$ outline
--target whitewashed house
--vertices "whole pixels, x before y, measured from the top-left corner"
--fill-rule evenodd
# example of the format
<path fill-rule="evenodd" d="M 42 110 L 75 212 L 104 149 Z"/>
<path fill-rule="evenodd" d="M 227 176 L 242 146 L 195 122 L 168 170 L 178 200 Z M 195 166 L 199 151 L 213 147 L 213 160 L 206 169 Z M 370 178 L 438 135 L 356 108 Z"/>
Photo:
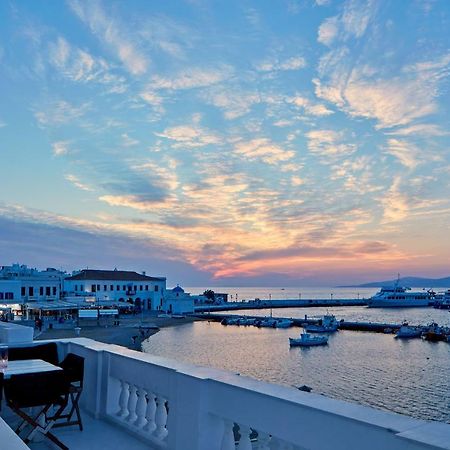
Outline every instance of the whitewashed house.
<path fill-rule="evenodd" d="M 109 270 L 96 270 L 86 269 L 64 279 L 64 295 L 71 298 L 84 296 L 94 298 L 97 303 L 111 303 L 128 302 L 147 310 L 161 310 L 163 305 L 163 299 L 166 289 L 166 278 L 162 277 L 155 277 L 147 276 L 144 271 L 142 274 L 133 271 Z"/>
<path fill-rule="evenodd" d="M 190 313 L 194 312 L 194 300 L 189 293 L 186 293 L 178 284 L 175 288 L 167 290 L 163 300 L 163 305 L 162 309 L 168 313 L 181 314 Z"/>
<path fill-rule="evenodd" d="M 1 266 L 0 271 L 0 303 L 17 304 L 22 304 L 30 302 L 51 301 L 60 299 L 61 291 L 62 281 L 66 273 L 53 268 L 48 268 L 43 271 L 33 268 L 29 268 L 25 265 L 14 264 L 10 266 Z"/>

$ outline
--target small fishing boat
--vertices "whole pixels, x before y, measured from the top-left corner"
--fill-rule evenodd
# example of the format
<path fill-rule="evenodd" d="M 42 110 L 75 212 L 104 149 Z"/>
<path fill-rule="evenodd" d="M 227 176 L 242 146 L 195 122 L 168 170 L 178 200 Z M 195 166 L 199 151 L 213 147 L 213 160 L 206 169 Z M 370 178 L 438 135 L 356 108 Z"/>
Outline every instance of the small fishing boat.
<path fill-rule="evenodd" d="M 291 347 L 296 346 L 303 346 L 301 347 L 313 346 L 326 345 L 328 342 L 328 337 L 326 336 L 312 336 L 308 333 L 302 333 L 299 338 L 289 338 L 289 342 Z"/>
<path fill-rule="evenodd" d="M 293 324 L 293 320 L 289 319 L 276 319 L 275 328 L 288 328 L 292 326 Z"/>
<path fill-rule="evenodd" d="M 276 319 L 270 318 L 266 318 L 264 319 L 259 321 L 256 325 L 256 326 L 261 327 L 269 327 L 274 328 L 276 325 Z"/>
<path fill-rule="evenodd" d="M 404 322 L 400 328 L 398 330 L 395 336 L 395 338 L 411 338 L 420 337 L 423 331 L 421 327 L 411 326 L 406 322 Z"/>
<path fill-rule="evenodd" d="M 446 341 L 448 340 L 448 336 L 450 335 L 450 330 L 447 328 L 439 326 L 437 323 L 434 322 L 429 325 L 427 331 L 423 332 L 422 336 L 425 340 L 433 342 Z"/>
<path fill-rule="evenodd" d="M 309 324 L 304 326 L 305 330 L 309 333 L 332 333 L 338 331 L 339 323 L 334 315 L 327 315 L 329 314 L 323 316 L 323 318 L 319 319 L 316 324 Z"/>

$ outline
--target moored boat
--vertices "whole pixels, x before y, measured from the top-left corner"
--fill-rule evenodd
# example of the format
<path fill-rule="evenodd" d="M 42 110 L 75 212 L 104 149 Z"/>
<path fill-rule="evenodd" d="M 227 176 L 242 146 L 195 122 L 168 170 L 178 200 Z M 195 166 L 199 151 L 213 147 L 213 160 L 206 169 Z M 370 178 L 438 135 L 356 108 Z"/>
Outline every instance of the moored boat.
<path fill-rule="evenodd" d="M 427 330 L 423 332 L 422 336 L 425 340 L 433 342 L 448 341 L 450 334 L 450 329 L 446 327 L 439 326 L 437 323 L 433 322 L 428 326 Z"/>
<path fill-rule="evenodd" d="M 444 294 L 439 294 L 439 296 L 437 296 L 436 301 L 434 305 L 435 308 L 440 309 L 445 309 L 450 310 L 450 289 L 443 293 Z"/>
<path fill-rule="evenodd" d="M 305 330 L 310 333 L 331 333 L 337 331 L 339 326 L 339 323 L 334 315 L 328 315 L 328 314 L 319 319 L 316 324 L 309 324 L 304 326 Z"/>
<path fill-rule="evenodd" d="M 293 324 L 293 320 L 289 319 L 276 319 L 275 328 L 288 328 L 292 326 Z"/>
<path fill-rule="evenodd" d="M 423 331 L 421 327 L 414 326 L 410 326 L 407 322 L 404 322 L 400 328 L 398 330 L 395 336 L 397 338 L 409 338 L 420 337 Z"/>
<path fill-rule="evenodd" d="M 368 303 L 368 307 L 374 308 L 376 307 L 380 308 L 405 307 L 425 307 L 434 305 L 435 301 L 435 293 L 431 290 L 425 291 L 411 291 L 411 288 L 407 287 L 403 287 L 399 285 L 399 279 L 393 287 L 382 287 L 379 292 L 369 299 Z"/>
<path fill-rule="evenodd" d="M 296 346 L 300 346 L 304 347 L 309 346 L 313 346 L 326 345 L 328 342 L 328 337 L 326 336 L 312 336 L 308 333 L 302 333 L 299 338 L 289 338 L 289 342 L 291 347 Z"/>

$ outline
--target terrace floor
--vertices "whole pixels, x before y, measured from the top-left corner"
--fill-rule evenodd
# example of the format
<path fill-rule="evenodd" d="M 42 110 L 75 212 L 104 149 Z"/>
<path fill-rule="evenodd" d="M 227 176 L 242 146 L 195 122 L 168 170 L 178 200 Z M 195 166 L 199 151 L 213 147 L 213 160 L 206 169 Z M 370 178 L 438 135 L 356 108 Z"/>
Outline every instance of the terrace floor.
<path fill-rule="evenodd" d="M 118 449 L 135 450 L 148 450 L 151 448 L 149 443 L 145 443 L 123 429 L 106 421 L 94 419 L 82 410 L 83 428 L 82 433 L 77 426 L 72 426 L 56 428 L 51 431 L 71 450 L 114 450 Z M 38 442 L 31 442 L 28 445 L 31 450 L 53 450 L 59 448 L 46 438 Z M 1 410 L 1 417 L 14 429 L 15 424 L 18 423 L 17 418 L 7 407 Z"/>

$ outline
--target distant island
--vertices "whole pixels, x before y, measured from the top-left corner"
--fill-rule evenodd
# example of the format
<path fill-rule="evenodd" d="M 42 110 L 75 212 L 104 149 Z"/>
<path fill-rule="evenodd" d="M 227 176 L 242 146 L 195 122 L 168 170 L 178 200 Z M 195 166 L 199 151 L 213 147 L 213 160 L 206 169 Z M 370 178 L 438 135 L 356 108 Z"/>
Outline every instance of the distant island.
<path fill-rule="evenodd" d="M 431 278 L 413 277 L 401 277 L 399 284 L 402 286 L 412 287 L 431 288 L 437 288 L 450 287 L 450 277 L 441 278 L 435 279 Z M 337 286 L 343 288 L 352 288 L 356 287 L 367 288 L 374 288 L 386 286 L 393 286 L 397 282 L 396 278 L 395 280 L 373 282 L 357 285 Z"/>

